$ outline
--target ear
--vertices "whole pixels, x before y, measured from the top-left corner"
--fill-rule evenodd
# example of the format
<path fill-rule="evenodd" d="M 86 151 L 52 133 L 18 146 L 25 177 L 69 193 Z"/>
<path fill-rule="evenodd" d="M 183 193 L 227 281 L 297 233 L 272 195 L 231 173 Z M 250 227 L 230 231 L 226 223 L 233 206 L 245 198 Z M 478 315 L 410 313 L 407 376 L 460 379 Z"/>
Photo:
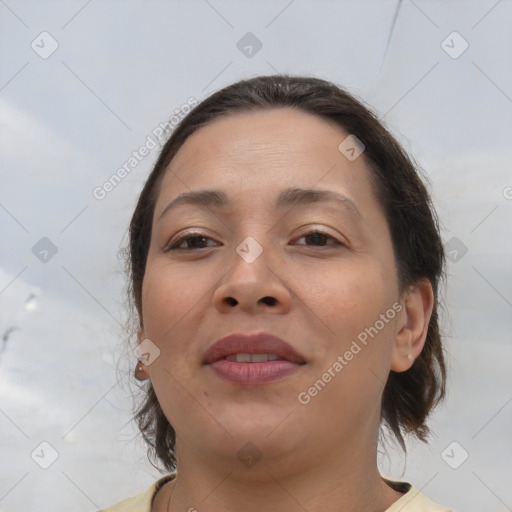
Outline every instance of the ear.
<path fill-rule="evenodd" d="M 135 378 L 140 381 L 143 381 L 149 379 L 149 374 L 145 365 L 141 361 L 137 359 L 137 361 L 135 371 Z M 141 328 L 138 332 L 138 340 L 139 344 L 145 339 L 144 332 L 142 328 L 141 326 Z"/>
<path fill-rule="evenodd" d="M 402 313 L 398 332 L 394 343 L 391 362 L 391 370 L 398 372 L 403 372 L 408 370 L 413 365 L 414 361 L 420 354 L 424 346 L 427 335 L 429 322 L 432 314 L 434 302 L 434 295 L 431 283 L 427 278 L 423 278 L 416 286 L 410 288 L 404 292 L 401 302 L 404 307 Z"/>

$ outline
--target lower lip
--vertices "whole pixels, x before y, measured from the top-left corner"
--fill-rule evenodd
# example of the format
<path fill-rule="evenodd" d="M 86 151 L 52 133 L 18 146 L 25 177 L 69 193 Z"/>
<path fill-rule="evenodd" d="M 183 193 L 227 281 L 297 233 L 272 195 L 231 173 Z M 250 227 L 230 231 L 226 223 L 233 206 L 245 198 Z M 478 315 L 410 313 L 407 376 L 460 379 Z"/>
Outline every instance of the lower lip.
<path fill-rule="evenodd" d="M 296 372 L 302 365 L 283 360 L 271 361 L 256 363 L 240 363 L 224 359 L 208 364 L 217 376 L 225 380 L 241 384 L 251 385 L 252 384 L 261 384 L 279 379 Z"/>

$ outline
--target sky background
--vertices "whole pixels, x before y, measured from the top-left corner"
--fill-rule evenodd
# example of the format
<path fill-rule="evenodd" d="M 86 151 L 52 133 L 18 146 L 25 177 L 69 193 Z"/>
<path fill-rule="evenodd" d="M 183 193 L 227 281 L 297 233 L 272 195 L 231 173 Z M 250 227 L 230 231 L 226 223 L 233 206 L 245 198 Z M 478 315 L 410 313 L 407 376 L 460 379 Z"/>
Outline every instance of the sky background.
<path fill-rule="evenodd" d="M 511 470 L 512 371 L 511 309 L 512 119 L 512 1 L 371 0 L 357 1 L 228 1 L 224 0 L 158 1 L 0 1 L 0 396 L 0 511 L 92 511 L 142 491 L 161 475 L 147 461 L 143 444 L 130 420 L 133 393 L 125 372 L 136 364 L 125 331 L 126 306 L 121 249 L 126 243 L 126 231 L 137 197 L 159 151 L 157 144 L 116 187 L 99 200 L 94 194 L 149 139 L 158 142 L 158 128 L 192 97 L 199 101 L 225 85 L 246 77 L 279 73 L 312 75 L 331 80 L 367 102 L 423 168 L 441 221 L 442 234 L 449 258 L 443 322 L 450 370 L 448 399 L 430 419 L 435 434 L 429 447 L 410 442 L 408 458 L 392 450 L 380 461 L 382 471 L 392 478 L 409 481 L 432 499 L 461 512 L 504 512 L 512 509 Z M 242 42 L 252 39 L 258 44 L 251 55 L 244 54 Z"/>

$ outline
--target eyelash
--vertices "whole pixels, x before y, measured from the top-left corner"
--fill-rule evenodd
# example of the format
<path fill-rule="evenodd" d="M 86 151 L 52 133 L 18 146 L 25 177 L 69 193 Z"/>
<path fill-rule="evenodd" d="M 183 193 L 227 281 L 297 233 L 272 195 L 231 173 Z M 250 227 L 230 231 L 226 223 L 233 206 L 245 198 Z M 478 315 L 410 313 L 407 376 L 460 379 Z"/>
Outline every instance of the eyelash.
<path fill-rule="evenodd" d="M 199 249 L 205 249 L 209 247 L 191 248 L 179 248 L 178 246 L 182 244 L 182 243 L 191 239 L 200 238 L 213 240 L 211 238 L 199 232 L 192 232 L 184 235 L 177 240 L 165 250 L 165 252 L 176 251 L 187 251 Z M 344 244 L 332 236 L 320 230 L 312 230 L 312 231 L 304 233 L 296 240 L 313 235 L 322 235 L 334 241 L 336 246 L 344 246 Z M 324 247 L 323 245 L 318 247 Z"/>

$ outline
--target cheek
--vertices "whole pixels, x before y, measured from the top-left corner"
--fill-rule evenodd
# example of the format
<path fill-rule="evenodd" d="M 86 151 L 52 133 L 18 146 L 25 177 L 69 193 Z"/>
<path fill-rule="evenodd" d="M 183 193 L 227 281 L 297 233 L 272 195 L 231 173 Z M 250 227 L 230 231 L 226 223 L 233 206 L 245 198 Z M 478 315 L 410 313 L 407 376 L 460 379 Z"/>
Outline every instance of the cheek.
<path fill-rule="evenodd" d="M 191 371 L 193 356 L 190 340 L 193 335 L 193 325 L 198 322 L 194 317 L 194 307 L 205 293 L 196 287 L 190 285 L 191 277 L 175 270 L 171 271 L 164 261 L 152 260 L 148 259 L 142 290 L 142 309 L 144 325 L 144 337 L 149 339 L 159 348 L 159 355 L 148 367 L 149 376 L 159 402 L 167 417 L 175 428 L 186 422 L 179 411 L 189 411 L 192 406 L 189 395 L 185 390 L 192 378 Z M 182 383 L 187 383 L 185 389 Z"/>
<path fill-rule="evenodd" d="M 173 339 L 176 330 L 180 330 L 180 325 L 187 323 L 187 317 L 193 314 L 193 308 L 197 306 L 204 294 L 200 286 L 201 280 L 196 275 L 196 279 L 176 269 L 171 269 L 163 262 L 152 262 L 148 260 L 142 288 L 142 310 L 145 336 L 162 344 L 168 339 Z"/>
<path fill-rule="evenodd" d="M 190 286 L 191 278 L 175 271 L 170 272 L 169 268 L 164 263 L 148 261 L 143 283 L 142 296 L 142 310 L 144 326 L 143 336 L 156 345 L 155 353 L 159 355 L 148 367 L 149 376 L 154 386 L 157 395 L 168 394 L 170 389 L 174 390 L 172 395 L 177 396 L 175 387 L 177 384 L 171 376 L 175 376 L 181 382 L 190 378 L 190 373 L 196 366 L 193 338 L 198 321 L 197 314 L 201 307 L 200 301 L 205 294 L 198 286 Z M 167 397 L 159 396 L 159 402 Z"/>
<path fill-rule="evenodd" d="M 343 266 L 333 270 L 328 276 L 321 280 L 312 279 L 308 287 L 308 302 L 313 310 L 318 311 L 326 326 L 330 327 L 331 338 L 343 342 L 354 339 L 365 328 L 373 324 L 386 309 L 392 305 L 392 295 L 389 291 L 389 282 L 383 278 L 383 272 L 379 265 L 363 263 Z"/>
<path fill-rule="evenodd" d="M 302 421 L 309 422 L 311 417 L 323 418 L 320 428 L 326 430 L 326 436 L 344 436 L 353 431 L 378 422 L 381 396 L 389 372 L 392 342 L 396 326 L 395 310 L 386 316 L 394 301 L 393 288 L 377 267 L 366 266 L 366 272 L 345 272 L 336 279 L 332 278 L 312 290 L 323 321 L 321 327 L 328 335 L 319 335 L 319 343 L 323 343 L 323 351 L 317 353 L 318 358 L 302 388 L 300 411 Z M 383 313 L 387 322 L 380 319 Z"/>
<path fill-rule="evenodd" d="M 368 398 L 377 396 L 388 376 L 392 351 L 392 344 L 396 334 L 397 316 L 393 306 L 397 298 L 393 276 L 389 274 L 381 264 L 367 264 L 344 269 L 332 274 L 329 279 L 315 285 L 311 291 L 317 305 L 314 311 L 319 311 L 323 321 L 320 325 L 324 334 L 319 333 L 319 337 L 324 339 L 323 350 L 314 369 L 318 379 L 329 369 L 338 376 L 333 380 L 339 383 L 332 386 L 331 393 L 356 393 L 361 396 L 368 392 Z M 343 366 L 343 371 L 336 372 L 333 366 L 337 362 Z M 339 400 L 344 401 L 347 397 L 339 396 Z M 340 363 L 339 356 L 343 359 Z"/>

